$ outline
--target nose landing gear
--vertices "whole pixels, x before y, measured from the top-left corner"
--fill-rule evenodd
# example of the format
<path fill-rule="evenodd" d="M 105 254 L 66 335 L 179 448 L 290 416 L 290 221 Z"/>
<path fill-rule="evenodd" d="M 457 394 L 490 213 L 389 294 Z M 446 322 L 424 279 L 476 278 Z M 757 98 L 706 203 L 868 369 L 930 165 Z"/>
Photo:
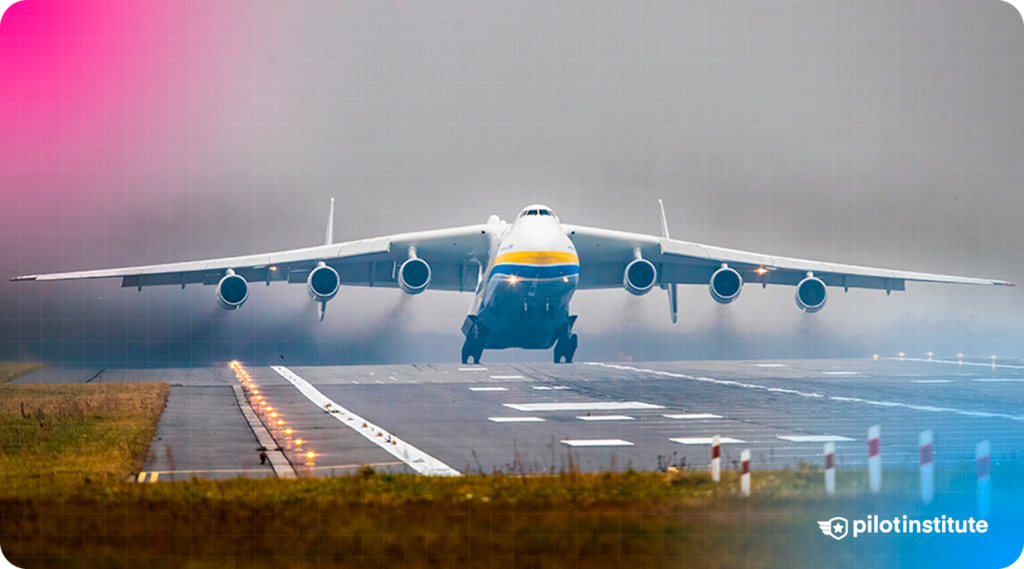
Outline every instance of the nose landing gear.
<path fill-rule="evenodd" d="M 479 365 L 486 341 L 488 330 L 478 322 L 474 321 L 470 329 L 467 334 L 462 350 L 461 358 L 463 364 L 468 364 L 471 357 L 474 361 L 474 364 Z"/>
<path fill-rule="evenodd" d="M 578 336 L 572 332 L 572 328 L 576 320 L 577 316 L 569 316 L 568 321 L 559 334 L 554 349 L 554 363 L 559 364 L 564 357 L 565 363 L 572 363 L 574 355 L 578 346 Z"/>

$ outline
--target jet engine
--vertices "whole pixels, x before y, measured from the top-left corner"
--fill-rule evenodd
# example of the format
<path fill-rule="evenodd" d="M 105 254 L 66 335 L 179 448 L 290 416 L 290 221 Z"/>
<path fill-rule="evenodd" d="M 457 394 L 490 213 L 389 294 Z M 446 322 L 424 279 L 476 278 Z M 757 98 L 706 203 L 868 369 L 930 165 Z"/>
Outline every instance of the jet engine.
<path fill-rule="evenodd" d="M 798 307 L 802 310 L 808 313 L 814 313 L 820 311 L 824 306 L 827 300 L 827 290 L 824 282 L 810 274 L 800 282 L 796 288 L 795 300 Z"/>
<path fill-rule="evenodd" d="M 738 298 L 742 289 L 743 284 L 743 280 L 740 274 L 735 270 L 726 266 L 724 266 L 712 274 L 709 284 L 709 290 L 712 297 L 716 302 L 723 304 L 729 304 Z"/>
<path fill-rule="evenodd" d="M 398 283 L 401 290 L 407 294 L 413 295 L 418 294 L 426 290 L 429 285 L 431 278 L 431 272 L 429 264 L 420 258 L 415 257 L 407 260 L 399 267 L 398 276 Z"/>
<path fill-rule="evenodd" d="M 626 290 L 630 293 L 637 296 L 644 295 L 653 289 L 657 279 L 657 272 L 655 266 L 649 261 L 642 258 L 636 258 L 628 264 L 624 271 L 623 280 L 623 284 Z"/>
<path fill-rule="evenodd" d="M 340 287 L 340 278 L 336 270 L 329 266 L 322 264 L 311 271 L 307 278 L 307 291 L 309 295 L 314 301 L 324 303 L 334 298 L 338 292 Z"/>
<path fill-rule="evenodd" d="M 248 297 L 248 283 L 244 278 L 234 273 L 234 270 L 228 270 L 227 274 L 218 282 L 216 289 L 216 293 L 218 304 L 223 308 L 229 310 L 233 310 L 238 308 L 244 304 Z"/>

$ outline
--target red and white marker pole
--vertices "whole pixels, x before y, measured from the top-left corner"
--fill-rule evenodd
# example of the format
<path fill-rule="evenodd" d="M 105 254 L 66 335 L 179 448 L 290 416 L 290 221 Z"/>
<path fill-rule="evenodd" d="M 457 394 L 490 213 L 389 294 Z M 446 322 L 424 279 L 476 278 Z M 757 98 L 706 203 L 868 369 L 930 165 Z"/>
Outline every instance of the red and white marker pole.
<path fill-rule="evenodd" d="M 824 469 L 826 493 L 829 495 L 835 495 L 835 442 L 826 442 L 824 445 Z"/>
<path fill-rule="evenodd" d="M 991 499 L 991 487 L 990 464 L 991 460 L 990 451 L 990 444 L 988 440 L 984 440 L 976 445 L 977 481 L 977 493 L 978 517 L 983 519 L 989 515 Z"/>
<path fill-rule="evenodd" d="M 875 425 L 868 429 L 868 456 L 869 479 L 871 491 L 876 493 L 880 491 L 882 470 L 880 448 L 880 425 Z"/>
<path fill-rule="evenodd" d="M 721 453 L 720 440 L 719 434 L 712 437 L 712 449 L 711 472 L 711 477 L 714 482 L 720 482 Z"/>
<path fill-rule="evenodd" d="M 741 491 L 744 496 L 750 496 L 751 490 L 750 456 L 750 449 L 741 450 L 742 473 L 741 474 Z"/>
<path fill-rule="evenodd" d="M 933 455 L 933 434 L 931 430 L 925 430 L 919 434 L 920 462 L 920 486 L 922 501 L 926 505 L 932 502 L 934 495 L 934 478 Z"/>

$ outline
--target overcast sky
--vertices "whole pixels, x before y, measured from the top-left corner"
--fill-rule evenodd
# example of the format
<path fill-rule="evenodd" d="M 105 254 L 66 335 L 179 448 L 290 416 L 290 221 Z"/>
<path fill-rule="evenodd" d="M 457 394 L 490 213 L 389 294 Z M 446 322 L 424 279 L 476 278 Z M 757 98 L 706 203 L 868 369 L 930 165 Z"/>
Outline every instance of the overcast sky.
<path fill-rule="evenodd" d="M 1024 144 L 1024 24 L 1014 8 L 1000 1 L 578 1 L 354 2 L 188 1 L 169 7 L 120 0 L 75 4 L 25 0 L 7 12 L 0 29 L 0 276 L 148 264 L 293 248 L 321 243 L 329 197 L 337 199 L 336 240 L 483 222 L 493 212 L 509 220 L 529 202 L 550 204 L 565 222 L 658 234 L 657 198 L 664 199 L 675 238 L 788 256 L 1024 282 L 1021 149 Z M 213 287 L 122 289 L 116 280 L 60 284 L 0 283 L 0 358 L 91 366 L 188 365 L 225 360 L 356 363 L 457 361 L 469 294 L 436 292 L 409 298 L 394 290 L 343 289 L 321 324 L 303 286 L 254 286 L 245 307 L 232 313 L 216 307 Z M 719 307 L 703 285 L 682 290 L 679 324 L 671 324 L 662 290 L 637 299 L 624 291 L 580 292 L 572 303 L 581 339 L 578 359 L 777 358 L 936 352 L 1022 358 L 1022 290 L 910 284 L 906 293 L 832 290 L 826 309 L 810 316 L 796 309 L 792 288 L 746 287 L 738 302 Z M 485 352 L 485 361 L 549 361 L 550 352 Z"/>

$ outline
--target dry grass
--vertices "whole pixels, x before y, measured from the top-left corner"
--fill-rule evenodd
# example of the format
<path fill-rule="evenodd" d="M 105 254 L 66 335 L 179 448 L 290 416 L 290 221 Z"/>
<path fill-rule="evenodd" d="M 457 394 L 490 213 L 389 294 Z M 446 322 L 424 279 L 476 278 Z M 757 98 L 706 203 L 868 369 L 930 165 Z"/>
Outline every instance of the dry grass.
<path fill-rule="evenodd" d="M 133 470 L 141 466 L 169 392 L 169 385 L 161 383 L 136 383 L 132 384 L 50 384 L 0 385 L 0 495 L 76 491 L 84 484 L 111 483 L 122 480 Z"/>
<path fill-rule="evenodd" d="M 45 364 L 32 363 L 0 362 L 0 384 L 5 384 L 31 372 L 44 368 Z"/>

